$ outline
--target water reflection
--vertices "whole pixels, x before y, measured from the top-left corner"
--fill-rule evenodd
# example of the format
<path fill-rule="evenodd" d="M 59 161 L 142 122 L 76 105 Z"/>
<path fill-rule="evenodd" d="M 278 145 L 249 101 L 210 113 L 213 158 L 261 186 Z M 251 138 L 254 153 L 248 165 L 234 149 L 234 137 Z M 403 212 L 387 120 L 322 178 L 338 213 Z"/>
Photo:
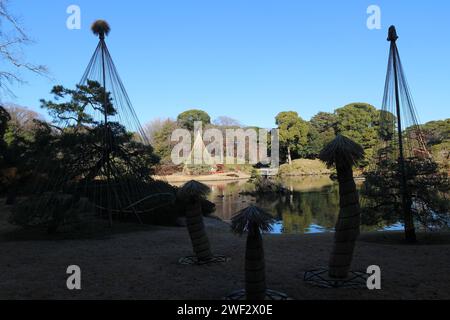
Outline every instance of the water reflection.
<path fill-rule="evenodd" d="M 237 212 L 247 207 L 252 204 L 257 204 L 255 197 L 241 195 L 241 192 L 247 190 L 248 185 L 246 181 L 240 181 L 238 182 L 207 182 L 206 184 L 211 187 L 212 191 L 210 196 L 210 200 L 216 204 L 216 211 L 215 215 L 225 221 L 230 221 L 233 215 Z"/>
<path fill-rule="evenodd" d="M 230 221 L 234 214 L 252 204 L 257 205 L 273 214 L 277 221 L 273 226 L 273 233 L 298 234 L 333 232 L 339 210 L 339 193 L 338 184 L 332 181 L 329 177 L 323 176 L 284 179 L 283 185 L 293 192 L 289 195 L 278 195 L 253 197 L 241 193 L 251 189 L 251 185 L 247 181 L 233 182 L 206 182 L 213 189 L 209 199 L 216 204 L 216 211 L 215 215 L 225 221 Z M 390 225 L 362 226 L 362 231 L 402 230 L 402 224 Z"/>
<path fill-rule="evenodd" d="M 274 226 L 274 233 L 312 233 L 329 232 L 333 230 L 339 209 L 339 203 L 338 186 L 331 180 L 327 177 L 307 177 L 303 178 L 289 179 L 283 181 L 284 185 L 293 192 L 289 195 L 279 195 L 256 197 L 240 194 L 250 187 L 245 181 L 228 183 L 224 182 L 207 183 L 213 189 L 210 198 L 216 205 L 216 216 L 228 222 L 235 213 L 251 204 L 255 204 L 271 212 L 278 221 Z"/>
<path fill-rule="evenodd" d="M 339 211 L 339 191 L 338 184 L 333 181 L 327 175 L 286 179 L 282 182 L 285 187 L 292 191 L 291 194 L 254 197 L 241 193 L 253 189 L 252 185 L 246 181 L 224 181 L 204 182 L 213 189 L 209 200 L 215 203 L 216 207 L 215 215 L 225 221 L 229 221 L 239 211 L 253 204 L 262 208 L 273 214 L 277 221 L 273 226 L 273 233 L 300 234 L 333 232 Z M 374 222 L 370 216 L 363 216 L 361 228 L 361 232 L 382 231 L 399 231 L 404 230 L 404 225 L 395 218 Z M 436 230 L 436 226 L 430 226 L 426 229 L 418 223 L 415 228 L 420 231 Z M 361 204 L 364 205 L 364 199 L 361 199 Z M 372 223 L 378 223 L 375 225 L 366 225 Z M 183 184 L 178 182 L 177 187 Z M 393 217 L 398 217 L 396 213 Z"/>

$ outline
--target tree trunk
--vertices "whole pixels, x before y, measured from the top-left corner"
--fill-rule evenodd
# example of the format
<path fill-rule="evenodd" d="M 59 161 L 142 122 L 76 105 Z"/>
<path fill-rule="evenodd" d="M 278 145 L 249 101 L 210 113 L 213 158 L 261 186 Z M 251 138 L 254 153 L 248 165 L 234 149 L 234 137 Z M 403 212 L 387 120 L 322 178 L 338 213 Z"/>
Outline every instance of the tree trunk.
<path fill-rule="evenodd" d="M 257 226 L 253 226 L 249 232 L 247 239 L 245 263 L 246 296 L 248 300 L 258 301 L 265 300 L 266 294 L 265 265 L 263 243 L 261 233 Z"/>
<path fill-rule="evenodd" d="M 289 146 L 287 150 L 288 152 L 288 164 L 291 165 L 292 165 L 292 162 L 291 149 Z"/>
<path fill-rule="evenodd" d="M 10 190 L 8 191 L 5 203 L 5 205 L 14 205 L 16 201 L 17 195 L 17 188 L 14 186 L 10 186 Z"/>
<path fill-rule="evenodd" d="M 202 202 L 198 200 L 191 203 L 186 206 L 186 218 L 187 226 L 191 240 L 194 252 L 199 262 L 203 262 L 211 260 L 213 256 L 211 252 L 209 240 L 206 233 L 203 218 L 201 203 Z"/>
<path fill-rule="evenodd" d="M 411 210 L 412 204 L 411 196 L 409 195 L 408 195 L 403 204 L 405 225 L 405 238 L 408 243 L 415 243 L 417 242 L 417 238 L 415 230 L 414 220 L 413 215 Z"/>
<path fill-rule="evenodd" d="M 336 278 L 342 279 L 347 277 L 351 266 L 356 241 L 360 233 L 361 207 L 360 209 L 359 197 L 353 177 L 352 167 L 337 168 L 339 185 L 340 203 L 340 210 L 338 220 L 336 227 L 335 242 L 330 261 L 329 268 L 329 277 Z"/>

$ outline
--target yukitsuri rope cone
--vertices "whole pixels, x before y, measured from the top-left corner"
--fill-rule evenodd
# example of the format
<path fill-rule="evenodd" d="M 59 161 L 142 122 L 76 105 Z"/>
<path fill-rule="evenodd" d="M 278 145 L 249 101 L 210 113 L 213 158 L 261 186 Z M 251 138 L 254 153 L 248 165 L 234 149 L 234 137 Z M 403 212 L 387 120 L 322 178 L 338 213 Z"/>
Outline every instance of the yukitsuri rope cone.
<path fill-rule="evenodd" d="M 108 22 L 104 20 L 97 20 L 91 25 L 91 30 L 99 39 L 97 47 L 80 82 L 80 86 L 92 83 L 99 83 L 104 91 L 104 99 L 102 110 L 94 109 L 92 113 L 92 118 L 105 126 L 103 146 L 103 155 L 95 167 L 95 169 L 88 177 L 104 176 L 106 184 L 100 187 L 96 186 L 90 191 L 100 199 L 95 199 L 96 209 L 107 211 L 111 225 L 113 215 L 127 215 L 132 214 L 136 216 L 138 221 L 142 224 L 140 214 L 147 214 L 163 203 L 168 204 L 174 202 L 174 195 L 161 191 L 157 184 L 151 184 L 152 180 L 140 172 L 142 164 L 134 163 L 133 154 L 126 155 L 125 168 L 120 170 L 114 160 L 117 155 L 112 152 L 123 152 L 113 144 L 119 139 L 116 132 L 120 126 L 133 133 L 136 142 L 150 148 L 150 143 L 142 127 L 111 56 L 105 40 L 110 33 L 111 28 Z M 158 204 L 151 204 L 152 209 L 148 209 L 149 203 L 158 200 Z M 97 196 L 102 193 L 106 194 L 103 196 Z M 125 175 L 131 178 L 124 179 Z"/>
<path fill-rule="evenodd" d="M 191 265 L 201 265 L 217 263 L 223 263 L 229 261 L 228 257 L 213 255 L 212 253 L 209 240 L 206 232 L 203 218 L 202 201 L 205 200 L 211 191 L 209 187 L 197 181 L 189 181 L 178 190 L 178 197 L 183 203 L 185 207 L 186 218 L 187 226 L 193 249 L 195 255 L 182 258 L 179 261 L 180 264 Z"/>
<path fill-rule="evenodd" d="M 247 237 L 245 261 L 245 289 L 234 292 L 225 299 L 230 300 L 252 300 L 256 301 L 267 300 L 289 300 L 288 296 L 283 293 L 267 289 L 266 284 L 266 273 L 263 241 L 261 231 L 266 232 L 272 229 L 271 225 L 274 220 L 270 214 L 259 208 L 254 206 L 250 206 L 236 214 L 232 219 L 232 231 L 240 235 L 247 233 Z"/>
<path fill-rule="evenodd" d="M 114 218 L 126 218 L 133 215 L 139 223 L 143 223 L 141 216 L 152 213 L 155 208 L 171 204 L 175 201 L 175 194 L 171 187 L 166 184 L 154 181 L 151 177 L 151 168 L 156 162 L 153 150 L 140 123 L 108 48 L 106 41 L 111 29 L 105 20 L 97 20 L 91 27 L 93 34 L 98 37 L 97 46 L 80 81 L 73 91 L 61 86 L 55 86 L 52 91 L 56 101 L 42 101 L 42 105 L 51 110 L 51 115 L 54 119 L 51 126 L 59 129 L 62 133 L 54 143 L 62 160 L 53 163 L 45 156 L 39 161 L 34 174 L 35 180 L 30 187 L 32 191 L 31 200 L 37 203 L 30 211 L 30 215 L 39 215 L 43 208 L 51 207 L 54 202 L 60 199 L 69 197 L 74 207 L 79 204 L 79 199 L 87 199 L 93 206 L 94 215 L 107 218 L 111 226 Z M 57 221 L 59 225 L 65 221 Z M 56 228 L 51 226 L 50 231 Z"/>
<path fill-rule="evenodd" d="M 368 199 L 365 209 L 369 209 L 369 215 L 398 213 L 398 219 L 403 222 L 406 242 L 414 244 L 417 240 L 415 227 L 418 222 L 428 227 L 442 215 L 447 215 L 448 211 L 431 199 L 441 199 L 440 193 L 445 194 L 446 190 L 440 190 L 448 179 L 438 172 L 437 165 L 432 158 L 424 138 L 416 109 L 399 53 L 397 42 L 399 38 L 395 26 L 389 28 L 388 40 L 390 44 L 389 56 L 380 123 L 380 145 L 375 155 L 374 164 L 366 173 L 366 181 L 364 185 L 364 199 Z"/>
<path fill-rule="evenodd" d="M 360 160 L 364 158 L 364 151 L 362 147 L 351 140 L 339 134 L 331 143 L 324 148 L 319 157 L 323 161 L 329 166 L 336 166 L 339 185 L 340 205 L 340 209 L 335 230 L 335 238 L 333 250 L 330 258 L 329 269 L 319 269 L 306 272 L 304 276 L 304 280 L 323 287 L 346 287 L 365 286 L 367 276 L 363 273 L 350 271 L 356 241 L 360 233 L 361 209 L 359 200 L 359 196 L 353 176 L 353 166 Z"/>

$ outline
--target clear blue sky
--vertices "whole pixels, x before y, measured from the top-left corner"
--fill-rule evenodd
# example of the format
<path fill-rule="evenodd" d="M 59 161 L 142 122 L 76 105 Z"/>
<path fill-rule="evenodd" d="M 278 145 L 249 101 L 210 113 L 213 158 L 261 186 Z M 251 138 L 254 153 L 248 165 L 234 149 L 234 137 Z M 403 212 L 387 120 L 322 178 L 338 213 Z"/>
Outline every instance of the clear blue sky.
<path fill-rule="evenodd" d="M 90 32 L 90 25 L 95 19 L 102 18 L 110 22 L 112 32 L 107 40 L 111 52 L 138 115 L 142 123 L 158 117 L 176 117 L 180 112 L 192 108 L 203 108 L 214 118 L 225 115 L 238 119 L 245 124 L 273 128 L 275 115 L 280 111 L 295 110 L 306 120 L 319 111 L 331 111 L 350 102 L 367 102 L 379 107 L 382 99 L 388 53 L 387 30 L 390 24 L 396 24 L 400 38 L 398 45 L 420 117 L 422 122 L 449 117 L 450 89 L 450 2 L 446 0 L 439 1 L 375 0 L 328 1 L 272 0 L 166 0 L 162 1 L 50 0 L 29 1 L 11 0 L 11 9 L 21 20 L 36 43 L 24 51 L 30 61 L 49 66 L 53 81 L 26 74 L 28 84 L 15 89 L 17 98 L 12 101 L 39 111 L 39 98 L 49 98 L 48 92 L 55 83 L 72 87 L 79 81 L 98 41 Z M 72 4 L 80 5 L 82 12 L 82 30 L 70 30 L 66 29 L 67 7 Z M 367 7 L 372 4 L 380 5 L 382 12 L 382 30 L 370 30 L 366 27 Z"/>

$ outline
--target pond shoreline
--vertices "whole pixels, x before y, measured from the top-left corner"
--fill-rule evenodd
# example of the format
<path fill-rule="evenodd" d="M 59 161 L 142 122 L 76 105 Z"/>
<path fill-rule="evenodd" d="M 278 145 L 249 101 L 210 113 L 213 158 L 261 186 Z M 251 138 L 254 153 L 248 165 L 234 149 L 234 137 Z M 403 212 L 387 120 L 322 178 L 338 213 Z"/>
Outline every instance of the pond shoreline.
<path fill-rule="evenodd" d="M 326 173 L 320 174 L 313 174 L 315 173 L 309 174 L 304 174 L 301 173 L 297 174 L 283 174 L 279 176 L 282 178 L 298 178 L 317 177 L 329 177 L 332 175 L 330 174 L 324 174 Z M 356 176 L 354 176 L 355 181 L 365 181 L 366 179 L 364 176 L 360 175 Z"/>
<path fill-rule="evenodd" d="M 244 173 L 241 172 L 237 173 L 226 173 L 206 175 L 195 176 L 178 174 L 163 176 L 158 175 L 152 176 L 153 179 L 158 180 L 164 181 L 170 183 L 182 183 L 187 182 L 193 180 L 201 182 L 237 182 L 250 179 L 251 175 Z M 277 176 L 268 178 L 287 178 L 285 179 L 294 178 L 313 178 L 330 177 L 329 173 L 292 173 L 288 174 L 281 174 Z M 365 176 L 355 176 L 354 179 L 359 182 L 361 181 L 365 181 Z"/>
<path fill-rule="evenodd" d="M 209 175 L 196 176 L 184 175 L 157 176 L 152 176 L 156 180 L 161 180 L 170 183 L 182 183 L 194 180 L 201 182 L 236 182 L 246 180 L 250 180 L 251 176 L 247 174 L 239 172 L 240 173 L 229 173 Z"/>

